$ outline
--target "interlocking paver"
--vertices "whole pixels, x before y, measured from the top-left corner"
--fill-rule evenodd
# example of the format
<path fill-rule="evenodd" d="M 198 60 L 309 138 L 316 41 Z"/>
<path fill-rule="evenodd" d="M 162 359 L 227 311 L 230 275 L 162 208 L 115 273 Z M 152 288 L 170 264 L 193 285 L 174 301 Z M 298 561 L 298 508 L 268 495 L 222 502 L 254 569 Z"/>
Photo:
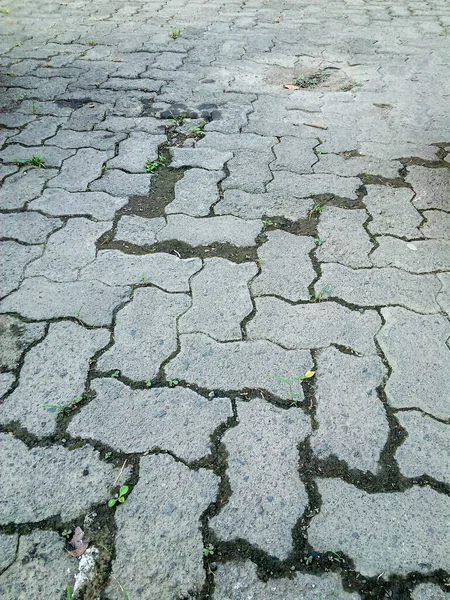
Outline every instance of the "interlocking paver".
<path fill-rule="evenodd" d="M 437 239 L 423 240 L 417 240 L 408 242 L 388 236 L 377 237 L 378 246 L 371 255 L 371 259 L 374 265 L 380 267 L 393 266 L 414 273 L 429 273 L 431 272 L 450 269 L 450 241 Z"/>
<path fill-rule="evenodd" d="M 0 233 L 1 237 L 31 244 L 45 243 L 46 240 L 50 233 L 62 226 L 63 222 L 59 219 L 53 218 L 48 218 L 36 212 L 26 212 L 22 214 L 18 213 L 0 214 Z"/>
<path fill-rule="evenodd" d="M 118 155 L 108 162 L 108 168 L 118 168 L 130 173 L 146 173 L 145 166 L 147 160 L 151 162 L 158 159 L 158 147 L 166 141 L 166 136 L 158 135 L 153 136 L 143 132 L 131 132 L 127 139 L 119 143 Z"/>
<path fill-rule="evenodd" d="M 352 199 L 356 199 L 356 191 L 361 186 L 361 181 L 354 177 L 342 177 L 338 175 L 320 174 L 307 174 L 301 175 L 286 171 L 275 171 L 273 175 L 273 180 L 267 186 L 267 191 L 272 192 L 283 192 L 298 198 L 306 198 L 312 195 L 331 194 L 340 197 Z"/>
<path fill-rule="evenodd" d="M 422 221 L 422 217 L 418 211 L 414 208 L 411 202 L 414 194 L 409 188 L 392 188 L 387 186 L 373 185 L 367 185 L 367 194 L 363 200 L 372 219 L 367 224 L 367 229 L 373 234 L 383 234 L 409 238 L 418 238 L 423 237 L 419 227 Z"/>
<path fill-rule="evenodd" d="M 423 211 L 423 216 L 426 220 L 420 229 L 425 238 L 441 238 L 446 240 L 450 240 L 450 213 L 434 210 Z"/>
<path fill-rule="evenodd" d="M 103 192 L 71 192 L 61 189 L 45 189 L 41 196 L 32 201 L 28 206 L 33 210 L 39 210 L 47 214 L 61 216 L 86 215 L 91 216 L 98 220 L 113 220 L 116 211 L 123 207 L 129 200 L 125 197 L 118 197 L 107 194 Z"/>
<path fill-rule="evenodd" d="M 209 215 L 211 206 L 215 204 L 219 201 L 220 197 L 217 183 L 226 176 L 222 171 L 209 171 L 202 169 L 193 168 L 188 170 L 180 181 L 175 184 L 175 197 L 173 201 L 167 205 L 165 211 L 167 214 L 172 213 L 181 213 L 196 217 L 206 216 Z"/>
<path fill-rule="evenodd" d="M 19 360 L 22 354 L 31 344 L 44 336 L 45 328 L 45 324 L 41 323 L 27 323 L 13 316 L 7 315 L 0 315 L 0 366 L 2 370 L 13 370 L 18 366 Z"/>
<path fill-rule="evenodd" d="M 412 187 L 416 194 L 413 201 L 414 206 L 419 209 L 433 209 L 450 210 L 450 197 L 449 193 L 450 179 L 450 175 L 448 169 L 434 169 L 418 166 L 413 166 L 408 168 L 408 173 L 406 180 Z"/>
<path fill-rule="evenodd" d="M 255 219 L 265 217 L 283 216 L 288 219 L 294 221 L 298 219 L 304 219 L 312 207 L 314 202 L 310 199 L 299 199 L 283 193 L 265 193 L 261 194 L 251 193 L 240 190 L 231 189 L 224 191 L 224 197 L 214 207 L 215 214 L 220 215 L 231 214 L 246 219 Z"/>
<path fill-rule="evenodd" d="M 84 191 L 89 183 L 100 177 L 102 164 L 105 162 L 105 153 L 91 148 L 82 148 L 77 151 L 75 155 L 65 160 L 62 168 L 60 174 L 55 177 L 48 182 L 48 187 L 53 187 L 62 188 L 70 192 Z"/>
<path fill-rule="evenodd" d="M 40 196 L 46 181 L 57 175 L 57 171 L 53 169 L 32 169 L 28 170 L 24 169 L 19 172 L 12 175 L 3 182 L 0 197 L 0 207 L 3 209 L 22 209 L 26 203 Z M 31 158 L 31 153 L 24 158 Z"/>
<path fill-rule="evenodd" d="M 24 276 L 24 272 L 27 265 L 41 256 L 43 249 L 39 246 L 27 246 L 14 241 L 0 242 L 1 270 L 0 298 L 6 296 L 12 291 L 18 288 Z"/>
<path fill-rule="evenodd" d="M 138 174 L 130 173 L 117 169 L 109 169 L 103 173 L 102 177 L 92 182 L 89 186 L 89 191 L 96 191 L 105 192 L 114 196 L 121 196 L 146 195 L 149 193 L 151 176 L 147 174 Z M 103 161 L 107 160 L 108 156 L 103 155 Z"/>
<path fill-rule="evenodd" d="M 438 585 L 431 583 L 423 583 L 416 586 L 413 591 L 411 596 L 412 600 L 448 600 L 450 597 L 450 593 L 443 591 Z"/>
<path fill-rule="evenodd" d="M 172 148 L 171 153 L 173 158 L 170 166 L 174 168 L 183 167 L 196 167 L 211 170 L 221 170 L 228 161 L 233 158 L 233 154 L 228 151 L 223 152 L 210 148 Z"/>

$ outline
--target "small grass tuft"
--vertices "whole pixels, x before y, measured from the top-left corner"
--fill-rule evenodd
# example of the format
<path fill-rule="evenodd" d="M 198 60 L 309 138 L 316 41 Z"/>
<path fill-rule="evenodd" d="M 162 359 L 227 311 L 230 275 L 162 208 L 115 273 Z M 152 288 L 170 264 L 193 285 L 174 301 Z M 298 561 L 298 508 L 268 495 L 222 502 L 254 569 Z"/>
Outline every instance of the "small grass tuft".
<path fill-rule="evenodd" d="M 43 158 L 36 155 L 33 155 L 31 158 L 27 159 L 17 159 L 13 162 L 19 166 L 34 166 L 40 168 L 45 168 L 45 161 Z"/>
<path fill-rule="evenodd" d="M 152 173 L 156 171 L 159 167 L 163 166 L 166 162 L 166 158 L 161 155 L 159 155 L 158 160 L 154 161 L 147 160 L 144 166 L 144 168 L 147 172 Z"/>
<path fill-rule="evenodd" d="M 304 76 L 306 75 L 301 74 L 293 80 L 293 84 L 301 88 L 312 88 L 317 86 L 324 82 L 330 74 L 326 71 L 322 71 L 313 74 L 308 77 Z"/>
<path fill-rule="evenodd" d="M 168 34 L 168 35 L 174 40 L 178 38 L 181 32 L 182 31 L 178 28 L 173 30 Z"/>

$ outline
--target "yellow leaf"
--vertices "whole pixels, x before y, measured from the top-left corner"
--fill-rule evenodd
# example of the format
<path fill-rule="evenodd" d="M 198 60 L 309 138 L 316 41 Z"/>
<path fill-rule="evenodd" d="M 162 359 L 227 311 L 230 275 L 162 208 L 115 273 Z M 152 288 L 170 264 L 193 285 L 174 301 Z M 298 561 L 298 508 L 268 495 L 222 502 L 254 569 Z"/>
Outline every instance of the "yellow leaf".
<path fill-rule="evenodd" d="M 306 373 L 305 371 L 304 378 L 311 378 L 315 375 L 315 371 L 307 371 Z"/>
<path fill-rule="evenodd" d="M 286 84 L 283 86 L 285 89 L 292 90 L 296 90 L 300 89 L 300 87 L 296 85 L 292 84 Z"/>

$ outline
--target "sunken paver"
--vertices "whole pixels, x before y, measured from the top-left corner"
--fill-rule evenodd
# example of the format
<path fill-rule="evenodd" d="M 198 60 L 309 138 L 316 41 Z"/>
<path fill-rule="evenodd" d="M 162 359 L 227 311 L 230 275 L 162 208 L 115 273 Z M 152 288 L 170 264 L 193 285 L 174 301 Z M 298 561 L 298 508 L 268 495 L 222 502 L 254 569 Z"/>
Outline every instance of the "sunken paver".
<path fill-rule="evenodd" d="M 249 402 L 237 401 L 238 426 L 228 430 L 222 439 L 228 454 L 228 475 L 232 494 L 227 503 L 209 524 L 221 540 L 244 539 L 271 555 L 282 559 L 286 558 L 292 549 L 292 538 L 289 533 L 302 514 L 308 501 L 306 491 L 297 471 L 298 463 L 297 447 L 311 431 L 309 418 L 297 409 L 284 410 L 271 405 L 261 399 L 255 399 Z"/>
<path fill-rule="evenodd" d="M 255 299 L 256 314 L 247 324 L 247 331 L 249 339 L 267 339 L 289 349 L 314 348 L 322 348 L 335 344 L 349 348 L 360 354 L 376 354 L 376 349 L 373 338 L 381 326 L 381 319 L 375 311 L 368 310 L 363 312 L 352 310 L 337 303 L 330 301 L 318 303 L 291 305 L 277 298 L 262 297 Z"/>
<path fill-rule="evenodd" d="M 414 273 L 427 273 L 444 270 L 450 270 L 450 241 L 437 239 L 421 240 L 407 242 L 393 237 L 387 236 L 377 238 L 378 246 L 371 255 L 371 259 L 374 265 L 379 267 L 392 266 Z"/>
<path fill-rule="evenodd" d="M 367 229 L 373 234 L 383 234 L 404 237 L 409 239 L 423 237 L 419 227 L 423 219 L 421 215 L 414 207 L 411 202 L 415 192 L 407 188 L 394 188 L 386 186 L 376 185 L 367 185 L 367 194 L 363 200 L 372 219 L 367 224 Z"/>
<path fill-rule="evenodd" d="M 210 454 L 211 450 L 210 435 L 223 423 L 232 416 L 231 403 L 225 398 L 206 399 L 193 391 L 183 387 L 169 388 L 156 388 L 145 390 L 132 390 L 120 382 L 113 379 L 95 379 L 91 387 L 97 396 L 73 418 L 67 431 L 75 437 L 98 440 L 119 451 L 130 453 L 144 452 L 156 448 L 169 451 L 183 460 L 194 461 Z"/>
<path fill-rule="evenodd" d="M 157 240 L 157 234 L 166 224 L 165 218 L 144 218 L 134 215 L 126 215 L 121 217 L 118 223 L 115 235 L 113 240 L 124 241 L 137 245 L 147 246 L 155 244 Z"/>
<path fill-rule="evenodd" d="M 26 212 L 24 213 L 18 213 L 0 214 L 0 234 L 2 238 L 11 239 L 30 244 L 36 244 L 45 243 L 49 234 L 63 225 L 63 223 L 60 219 L 50 218 L 35 212 Z"/>
<path fill-rule="evenodd" d="M 317 358 L 316 387 L 316 417 L 318 428 L 311 437 L 311 445 L 313 453 L 320 458 L 335 456 L 346 463 L 350 469 L 377 472 L 380 455 L 387 440 L 389 428 L 384 407 L 377 393 L 377 388 L 382 382 L 386 371 L 379 356 L 359 357 L 342 353 L 334 348 L 329 348 L 320 352 Z"/>
<path fill-rule="evenodd" d="M 450 183 L 450 174 L 448 169 L 432 169 L 420 166 L 409 166 L 406 180 L 412 187 L 416 194 L 413 200 L 414 206 L 419 209 L 434 209 L 432 208 L 450 211 L 450 197 L 449 193 Z"/>
<path fill-rule="evenodd" d="M 7 296 L 11 292 L 18 288 L 24 276 L 24 272 L 27 265 L 34 260 L 40 257 L 43 252 L 42 246 L 27 246 L 14 241 L 0 242 L 0 262 L 1 266 L 0 289 L 0 297 Z"/>
<path fill-rule="evenodd" d="M 119 143 L 118 155 L 108 162 L 108 168 L 118 168 L 130 173 L 146 173 L 145 165 L 147 161 L 151 162 L 158 159 L 158 147 L 166 141 L 166 136 L 157 135 L 153 136 L 143 132 L 131 132 L 127 139 Z"/>
<path fill-rule="evenodd" d="M 335 263 L 323 264 L 321 268 L 322 276 L 315 285 L 316 294 L 325 291 L 325 297 L 339 298 L 349 303 L 365 307 L 396 305 L 401 305 L 412 310 L 425 313 L 434 313 L 439 312 L 440 308 L 436 301 L 436 295 L 442 286 L 439 280 L 434 274 L 415 275 L 396 268 L 390 267 L 371 269 L 352 269 Z"/>
<path fill-rule="evenodd" d="M 16 317 L 9 315 L 0 315 L 0 369 L 12 370 L 17 367 L 22 354 L 30 345 L 43 337 L 45 332 L 45 323 L 29 323 L 22 321 Z"/>
<path fill-rule="evenodd" d="M 157 375 L 161 365 L 177 348 L 177 320 L 191 305 L 191 300 L 188 295 L 168 293 L 154 287 L 135 289 L 133 300 L 118 312 L 114 329 L 114 345 L 102 355 L 97 363 L 97 368 L 103 371 L 118 370 L 126 377 L 136 380 L 144 380 L 151 379 Z"/>
<path fill-rule="evenodd" d="M 280 377 L 291 380 L 302 375 L 313 367 L 312 359 L 309 351 L 299 350 L 286 350 L 277 345 L 265 340 L 226 342 L 220 343 L 203 334 L 180 334 L 181 352 L 164 367 L 167 376 L 188 382 L 210 390 L 239 390 L 249 388 L 267 391 L 286 400 L 292 400 L 288 386 L 275 377 Z M 302 389 L 298 388 L 299 399 L 303 398 Z"/>
<path fill-rule="evenodd" d="M 237 264 L 221 258 L 205 259 L 203 269 L 191 278 L 192 306 L 179 318 L 178 329 L 180 333 L 204 333 L 219 341 L 229 341 L 242 339 L 241 323 L 245 317 L 249 315 L 253 309 L 249 288 L 249 282 L 257 273 L 257 267 L 255 263 L 249 263 Z"/>
<path fill-rule="evenodd" d="M 277 193 L 250 193 L 236 189 L 224 190 L 224 197 L 214 207 L 215 214 L 220 215 L 231 214 L 246 219 L 254 219 L 266 217 L 283 216 L 288 219 L 293 221 L 305 218 L 313 205 L 313 201 L 308 198 L 299 199 L 281 192 Z"/>
<path fill-rule="evenodd" d="M 99 220 L 112 220 L 116 211 L 123 207 L 129 200 L 125 197 L 118 197 L 102 192 L 70 192 L 60 189 L 45 189 L 42 195 L 30 203 L 29 207 L 34 210 L 39 210 L 45 213 L 58 216 L 87 215 Z"/>
<path fill-rule="evenodd" d="M 191 471 L 183 464 L 174 460 L 170 455 L 144 456 L 140 461 L 140 478 L 124 504 L 116 514 L 116 531 L 117 548 L 111 574 L 119 581 L 130 597 L 138 598 L 141 589 L 151 598 L 170 600 L 174 597 L 186 596 L 188 592 L 197 593 L 202 587 L 205 577 L 202 555 L 203 544 L 200 518 L 210 503 L 214 501 L 217 493 L 219 480 L 213 472 L 202 469 Z M 113 600 L 120 600 L 123 595 L 116 582 L 112 581 L 108 589 L 108 596 Z M 135 554 L 136 545 L 141 551 Z"/>
<path fill-rule="evenodd" d="M 422 212 L 423 216 L 427 221 L 422 225 L 420 229 L 425 238 L 441 238 L 446 240 L 450 240 L 450 213 L 436 210 L 430 210 Z"/>
<path fill-rule="evenodd" d="M 450 600 L 450 593 L 444 591 L 437 585 L 433 583 L 423 583 L 416 586 L 412 592 L 411 596 L 412 600 Z"/>
<path fill-rule="evenodd" d="M 217 185 L 219 181 L 225 177 L 224 171 L 210 171 L 203 169 L 192 168 L 186 171 L 182 179 L 175 184 L 175 199 L 167 205 L 165 209 L 166 214 L 173 213 L 183 213 L 195 217 L 208 216 L 212 205 L 216 204 L 220 198 L 219 191 Z"/>
<path fill-rule="evenodd" d="M 408 436 L 401 446 L 397 449 L 396 460 L 403 475 L 410 478 L 428 475 L 439 481 L 450 484 L 450 426 L 440 422 L 418 411 L 402 411 L 395 414 L 401 426 L 406 430 Z"/>
<path fill-rule="evenodd" d="M 450 395 L 450 350 L 446 343 L 450 335 L 450 322 L 442 315 L 422 315 L 397 307 L 381 309 L 385 323 L 376 337 L 392 369 L 385 390 L 388 402 L 395 408 L 419 408 L 425 412 L 442 419 L 450 419 L 450 408 L 448 402 Z M 411 351 L 416 348 L 418 339 L 421 347 L 427 351 Z"/>
<path fill-rule="evenodd" d="M 330 551 L 342 552 L 354 562 L 356 570 L 364 576 L 375 577 L 381 574 L 386 578 L 395 573 L 404 574 L 415 571 L 425 574 L 438 569 L 448 570 L 448 549 L 450 542 L 450 530 L 447 517 L 450 510 L 450 498 L 427 487 L 414 487 L 402 492 L 370 494 L 338 479 L 318 479 L 317 483 L 322 502 L 320 513 L 312 519 L 308 531 L 308 540 L 316 552 Z"/>
<path fill-rule="evenodd" d="M 252 293 L 256 296 L 275 295 L 293 301 L 308 300 L 310 296 L 308 288 L 316 276 L 310 256 L 310 252 L 316 246 L 313 238 L 305 236 L 296 236 L 280 230 L 268 232 L 266 242 L 258 248 L 258 256 L 261 262 L 261 272 L 251 284 Z"/>
<path fill-rule="evenodd" d="M 213 600 L 240 600 L 258 598 L 270 600 L 311 600 L 317 598 L 340 600 L 359 600 L 360 596 L 356 593 L 345 592 L 340 578 L 337 573 L 329 573 L 319 576 L 306 573 L 297 573 L 291 578 L 278 578 L 265 582 L 257 576 L 257 566 L 249 560 L 239 562 L 230 562 L 219 564 L 214 577 L 215 585 Z"/>
<path fill-rule="evenodd" d="M 55 432 L 57 416 L 60 410 L 56 406 L 65 407 L 76 397 L 84 393 L 85 382 L 89 368 L 89 359 L 109 342 L 110 335 L 108 330 L 90 330 L 71 322 L 51 323 L 46 338 L 27 352 L 19 379 L 19 385 L 3 404 L 0 420 L 3 424 L 17 421 L 30 432 L 36 435 L 50 435 Z"/>
<path fill-rule="evenodd" d="M 100 460 L 100 454 L 90 446 L 86 445 L 70 450 L 58 445 L 47 447 L 39 446 L 31 449 L 11 434 L 0 434 L 3 458 L 0 468 L 4 499 L 0 507 L 0 524 L 39 522 L 50 517 L 60 515 L 63 521 L 76 518 L 82 512 L 87 510 L 91 505 L 108 501 L 109 492 L 120 470 Z M 71 489 L 75 480 L 77 484 L 78 494 L 67 494 L 67 489 Z"/>
<path fill-rule="evenodd" d="M 99 150 L 95 150 L 92 148 L 82 148 L 77 151 L 75 155 L 65 160 L 59 175 L 52 179 L 47 184 L 48 187 L 62 188 L 70 192 L 84 191 L 89 183 L 100 177 L 102 164 L 105 160 L 105 153 Z"/>

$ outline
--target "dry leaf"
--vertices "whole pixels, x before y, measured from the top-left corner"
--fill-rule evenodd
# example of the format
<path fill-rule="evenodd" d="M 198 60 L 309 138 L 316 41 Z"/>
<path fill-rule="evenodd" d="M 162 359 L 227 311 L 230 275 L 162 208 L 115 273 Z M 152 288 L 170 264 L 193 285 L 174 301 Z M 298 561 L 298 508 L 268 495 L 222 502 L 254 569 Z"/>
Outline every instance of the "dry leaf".
<path fill-rule="evenodd" d="M 73 551 L 67 551 L 69 555 L 75 557 L 79 557 L 85 553 L 88 546 L 88 542 L 84 541 L 83 542 L 84 532 L 80 527 L 76 527 L 72 538 L 69 543 L 71 544 L 74 549 Z"/>
<path fill-rule="evenodd" d="M 304 379 L 311 378 L 315 375 L 315 371 L 308 371 L 306 372 L 305 373 L 303 377 L 306 378 Z"/>
<path fill-rule="evenodd" d="M 284 84 L 284 86 L 282 86 L 286 89 L 293 90 L 299 90 L 300 88 L 299 86 L 292 84 Z"/>

